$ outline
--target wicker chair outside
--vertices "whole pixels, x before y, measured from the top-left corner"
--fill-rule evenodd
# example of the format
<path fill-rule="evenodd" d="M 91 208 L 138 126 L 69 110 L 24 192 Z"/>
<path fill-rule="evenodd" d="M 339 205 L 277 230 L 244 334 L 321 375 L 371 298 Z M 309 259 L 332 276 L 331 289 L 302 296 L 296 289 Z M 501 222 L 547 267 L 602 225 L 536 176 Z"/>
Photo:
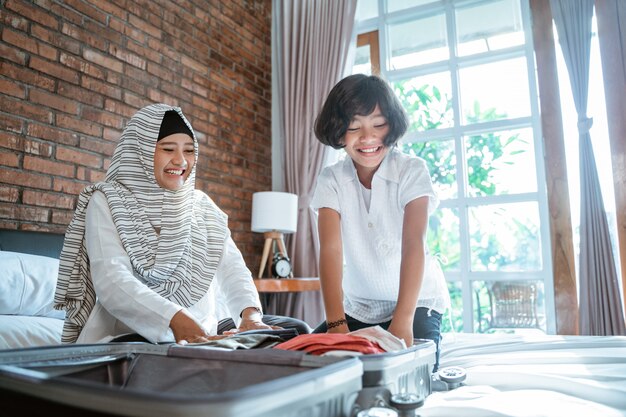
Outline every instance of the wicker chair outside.
<path fill-rule="evenodd" d="M 540 328 L 537 303 L 538 292 L 536 283 L 525 281 L 498 281 L 488 285 L 487 290 L 489 298 L 490 317 L 488 319 L 488 326 L 485 330 L 479 327 L 479 332 L 494 328 L 504 329 L 509 328 L 513 329 L 520 328 Z"/>

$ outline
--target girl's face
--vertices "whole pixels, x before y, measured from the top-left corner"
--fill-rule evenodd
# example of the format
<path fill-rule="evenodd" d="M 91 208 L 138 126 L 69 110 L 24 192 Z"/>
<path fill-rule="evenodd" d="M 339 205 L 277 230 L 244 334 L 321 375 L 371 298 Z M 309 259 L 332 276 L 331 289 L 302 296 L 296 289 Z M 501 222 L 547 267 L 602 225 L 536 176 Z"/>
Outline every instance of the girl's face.
<path fill-rule="evenodd" d="M 183 133 L 177 133 L 165 137 L 157 142 L 154 155 L 154 174 L 157 182 L 160 187 L 168 190 L 175 191 L 181 188 L 188 177 L 195 163 L 194 145 L 191 137 Z"/>
<path fill-rule="evenodd" d="M 390 129 L 387 120 L 382 114 L 378 104 L 370 115 L 365 116 L 355 115 L 349 125 L 347 131 L 344 137 L 345 150 L 354 162 L 357 170 L 375 171 L 383 160 L 389 149 L 383 144 L 383 142 Z"/>

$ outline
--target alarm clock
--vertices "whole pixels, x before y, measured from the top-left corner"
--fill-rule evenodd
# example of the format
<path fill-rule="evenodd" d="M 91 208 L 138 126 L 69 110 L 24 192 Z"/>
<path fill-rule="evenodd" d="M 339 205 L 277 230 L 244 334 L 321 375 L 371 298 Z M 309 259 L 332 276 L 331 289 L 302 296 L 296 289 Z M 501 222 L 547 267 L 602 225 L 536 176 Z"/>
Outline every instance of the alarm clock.
<path fill-rule="evenodd" d="M 292 272 L 292 267 L 289 258 L 285 257 L 280 252 L 274 254 L 272 265 L 272 276 L 279 278 L 286 278 L 290 276 Z"/>

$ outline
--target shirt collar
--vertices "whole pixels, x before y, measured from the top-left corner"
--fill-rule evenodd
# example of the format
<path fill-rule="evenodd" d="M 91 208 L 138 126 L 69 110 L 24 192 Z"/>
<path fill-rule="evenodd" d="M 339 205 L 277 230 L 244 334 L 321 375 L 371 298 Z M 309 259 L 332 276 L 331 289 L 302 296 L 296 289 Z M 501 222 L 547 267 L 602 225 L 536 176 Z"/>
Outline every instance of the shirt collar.
<path fill-rule="evenodd" d="M 380 177 L 382 179 L 393 182 L 398 183 L 400 179 L 397 164 L 392 162 L 398 157 L 399 150 L 396 146 L 390 148 L 377 171 L 374 175 L 374 178 Z M 347 154 L 344 160 L 342 168 L 343 179 L 345 182 L 350 181 L 358 180 L 355 166 L 351 158 Z"/>

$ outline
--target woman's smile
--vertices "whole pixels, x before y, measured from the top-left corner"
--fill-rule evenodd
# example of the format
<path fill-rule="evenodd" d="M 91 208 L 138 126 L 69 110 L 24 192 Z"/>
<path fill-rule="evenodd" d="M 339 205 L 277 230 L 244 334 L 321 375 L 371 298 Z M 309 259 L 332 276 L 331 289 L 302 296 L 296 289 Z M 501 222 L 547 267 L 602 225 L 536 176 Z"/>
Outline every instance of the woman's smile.
<path fill-rule="evenodd" d="M 195 152 L 193 140 L 189 135 L 182 133 L 177 133 L 165 137 L 157 142 L 154 157 L 154 172 L 156 181 L 160 187 L 168 190 L 175 191 L 182 188 L 192 169 L 195 163 Z"/>

